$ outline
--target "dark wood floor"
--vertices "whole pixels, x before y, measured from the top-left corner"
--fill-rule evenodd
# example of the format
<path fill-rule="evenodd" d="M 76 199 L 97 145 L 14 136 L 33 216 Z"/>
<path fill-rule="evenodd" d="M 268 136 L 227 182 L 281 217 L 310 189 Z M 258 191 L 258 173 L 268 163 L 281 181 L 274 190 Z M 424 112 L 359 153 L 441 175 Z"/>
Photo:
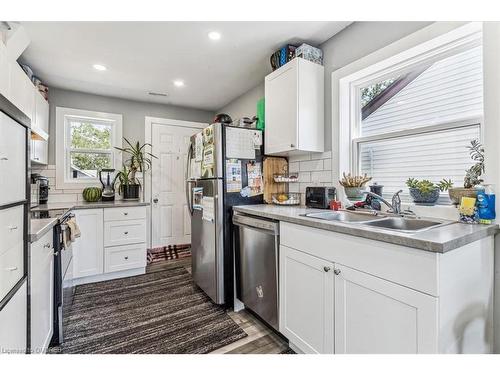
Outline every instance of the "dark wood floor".
<path fill-rule="evenodd" d="M 279 354 L 288 348 L 287 342 L 280 337 L 276 333 L 261 322 L 255 316 L 244 310 L 239 312 L 228 311 L 228 315 L 246 332 L 248 336 L 231 344 L 212 352 L 214 354 Z M 179 260 L 162 261 L 148 265 L 147 272 L 154 272 L 181 266 L 186 268 L 187 272 L 191 272 L 191 258 L 184 258 Z"/>

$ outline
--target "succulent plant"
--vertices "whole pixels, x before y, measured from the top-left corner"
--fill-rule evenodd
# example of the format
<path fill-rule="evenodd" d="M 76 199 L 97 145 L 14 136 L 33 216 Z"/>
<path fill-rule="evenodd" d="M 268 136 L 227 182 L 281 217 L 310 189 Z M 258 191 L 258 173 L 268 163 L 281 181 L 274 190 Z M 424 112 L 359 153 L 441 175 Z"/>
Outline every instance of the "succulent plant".
<path fill-rule="evenodd" d="M 435 190 L 436 189 L 443 191 L 447 190 L 453 186 L 453 184 L 451 180 L 442 179 L 439 183 L 434 183 L 428 180 L 419 180 L 414 178 L 410 178 L 406 181 L 406 185 L 410 188 L 418 189 L 421 193 L 425 194 Z"/>

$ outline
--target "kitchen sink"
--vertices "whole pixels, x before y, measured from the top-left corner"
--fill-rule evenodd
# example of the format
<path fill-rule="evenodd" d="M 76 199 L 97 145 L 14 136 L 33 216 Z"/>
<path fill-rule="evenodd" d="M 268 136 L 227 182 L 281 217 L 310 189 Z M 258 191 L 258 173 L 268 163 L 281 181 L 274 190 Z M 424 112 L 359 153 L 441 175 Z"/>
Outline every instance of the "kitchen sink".
<path fill-rule="evenodd" d="M 365 223 L 385 218 L 385 216 L 376 216 L 372 214 L 364 213 L 354 213 L 343 211 L 331 211 L 327 212 L 317 212 L 305 214 L 302 216 L 318 219 L 330 221 L 336 221 L 354 223 Z"/>
<path fill-rule="evenodd" d="M 375 221 L 364 223 L 368 226 L 377 227 L 386 229 L 399 231 L 406 232 L 416 232 L 434 228 L 441 225 L 445 225 L 446 223 L 431 220 L 401 217 L 388 217 L 383 219 Z"/>

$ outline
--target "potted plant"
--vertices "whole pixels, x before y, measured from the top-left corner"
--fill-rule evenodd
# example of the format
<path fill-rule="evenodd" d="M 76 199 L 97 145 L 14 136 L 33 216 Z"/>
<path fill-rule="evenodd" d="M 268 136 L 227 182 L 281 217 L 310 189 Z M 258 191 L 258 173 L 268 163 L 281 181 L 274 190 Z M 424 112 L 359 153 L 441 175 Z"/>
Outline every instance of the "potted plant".
<path fill-rule="evenodd" d="M 428 180 L 420 180 L 413 178 L 409 178 L 406 182 L 407 187 L 408 186 L 410 195 L 414 203 L 428 205 L 434 205 L 437 201 L 439 197 L 441 191 L 445 191 L 449 189 L 452 185 L 451 180 L 442 179 L 438 184 L 434 183 Z"/>
<path fill-rule="evenodd" d="M 484 146 L 476 139 L 471 141 L 470 146 L 467 146 L 471 158 L 475 163 L 467 170 L 464 179 L 464 183 L 463 187 L 450 187 L 448 190 L 449 196 L 452 202 L 456 205 L 460 204 L 462 197 L 469 197 L 476 198 L 478 191 L 476 187 L 484 181 L 480 177 L 485 172 L 484 157 Z"/>
<path fill-rule="evenodd" d="M 127 146 L 123 148 L 115 147 L 117 149 L 130 156 L 124 163 L 122 170 L 118 172 L 117 177 L 119 184 L 119 192 L 123 194 L 123 199 L 139 199 L 141 185 L 136 176 L 138 172 L 142 173 L 150 169 L 152 165 L 152 161 L 151 158 L 157 158 L 156 156 L 144 150 L 148 146 L 153 147 L 148 142 L 141 145 L 138 140 L 134 145 L 128 139 L 123 138 Z"/>
<path fill-rule="evenodd" d="M 365 189 L 364 185 L 372 179 L 365 174 L 363 176 L 359 175 L 358 176 L 354 175 L 354 176 L 350 173 L 346 174 L 344 171 L 343 177 L 339 182 L 344 188 L 346 196 L 349 200 L 359 200 L 363 198 L 363 193 Z"/>

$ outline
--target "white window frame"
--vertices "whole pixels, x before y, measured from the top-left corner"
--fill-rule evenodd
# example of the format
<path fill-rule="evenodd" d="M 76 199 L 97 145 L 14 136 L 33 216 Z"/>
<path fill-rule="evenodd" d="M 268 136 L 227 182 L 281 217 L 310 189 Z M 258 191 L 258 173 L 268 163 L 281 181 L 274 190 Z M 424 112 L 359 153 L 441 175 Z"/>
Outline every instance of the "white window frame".
<path fill-rule="evenodd" d="M 122 147 L 122 114 L 117 114 L 91 111 L 64 107 L 56 107 L 56 189 L 81 189 L 90 186 L 99 186 L 101 182 L 97 179 L 72 179 L 69 175 L 70 152 L 73 150 L 70 146 L 70 131 L 67 120 L 71 118 L 96 120 L 102 122 L 108 122 L 112 126 L 111 137 L 111 149 L 109 152 L 112 156 L 112 168 L 119 169 L 122 162 L 121 153 L 113 147 Z M 104 150 L 95 150 L 101 153 Z"/>
<path fill-rule="evenodd" d="M 482 39 L 482 23 L 474 22 L 457 28 L 447 33 L 363 68 L 353 73 L 337 78 L 335 71 L 332 75 L 332 81 L 338 78 L 338 103 L 339 129 L 338 148 L 339 152 L 338 165 L 338 173 L 345 171 L 358 172 L 359 168 L 358 156 L 360 143 L 372 140 L 387 139 L 387 135 L 380 135 L 361 137 L 359 133 L 361 118 L 361 106 L 359 89 L 372 83 L 396 76 L 417 66 L 430 63 L 458 53 L 480 44 Z M 439 124 L 393 132 L 391 132 L 391 136 L 399 136 L 419 134 L 448 129 L 462 127 L 466 125 L 480 125 L 480 135 L 483 136 L 483 118 L 473 118 L 466 121 Z M 331 108 L 336 107 L 335 102 Z"/>

